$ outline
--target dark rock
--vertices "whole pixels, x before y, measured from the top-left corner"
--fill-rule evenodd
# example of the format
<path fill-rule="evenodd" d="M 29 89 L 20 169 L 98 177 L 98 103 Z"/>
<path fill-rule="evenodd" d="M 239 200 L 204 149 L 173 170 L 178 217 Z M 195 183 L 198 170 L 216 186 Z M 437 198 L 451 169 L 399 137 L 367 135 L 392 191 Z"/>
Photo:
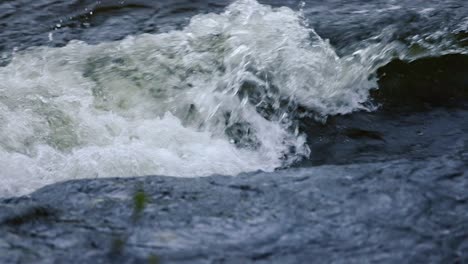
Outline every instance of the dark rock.
<path fill-rule="evenodd" d="M 462 152 L 452 156 L 419 160 L 398 160 L 389 162 L 293 169 L 272 173 L 254 173 L 231 177 L 217 176 L 191 179 L 153 176 L 140 178 L 79 180 L 51 185 L 25 197 L 0 200 L 0 263 L 260 263 L 466 263 L 468 259 L 468 193 L 467 154 Z"/>
<path fill-rule="evenodd" d="M 446 56 L 424 58 L 410 62 L 398 60 L 393 61 L 378 70 L 379 82 L 379 89 L 373 91 L 373 96 L 374 100 L 382 104 L 384 110 L 393 111 L 423 110 L 430 109 L 435 106 L 454 107 L 467 104 L 468 96 L 468 56 L 459 54 L 444 55 Z"/>

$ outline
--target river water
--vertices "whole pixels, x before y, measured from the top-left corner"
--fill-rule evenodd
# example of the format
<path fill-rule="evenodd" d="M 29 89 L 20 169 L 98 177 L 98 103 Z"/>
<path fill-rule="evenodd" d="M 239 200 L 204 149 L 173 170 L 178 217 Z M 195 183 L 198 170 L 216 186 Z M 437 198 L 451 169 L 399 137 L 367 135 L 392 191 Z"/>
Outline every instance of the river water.
<path fill-rule="evenodd" d="M 468 187 L 468 2 L 460 0 L 435 1 L 352 1 L 330 0 L 325 1 L 185 0 L 161 1 L 135 0 L 69 0 L 0 1 L 0 196 L 24 195 L 46 185 L 71 179 L 157 175 L 192 177 L 215 175 L 233 175 L 262 171 L 277 177 L 285 173 L 326 173 L 353 166 L 346 181 L 359 181 L 360 168 L 382 167 L 384 172 L 371 181 L 362 181 L 361 189 L 388 184 L 388 201 L 415 208 L 425 199 L 445 201 L 443 205 L 435 207 L 439 216 L 448 214 L 441 232 L 454 232 L 450 245 L 442 245 L 457 264 L 467 249 Z M 434 167 L 436 177 L 418 175 L 417 170 Z M 404 186 L 418 186 L 412 195 L 401 196 Z M 324 193 L 333 193 L 335 187 L 324 185 L 319 189 Z M 430 218 L 434 212 L 423 210 L 421 218 Z"/>
<path fill-rule="evenodd" d="M 463 1 L 258 1 L 250 0 L 228 1 L 41 1 L 31 3 L 24 1 L 3 1 L 0 5 L 1 53 L 0 84 L 0 158 L 2 195 L 25 194 L 47 184 L 68 179 L 154 175 L 195 177 L 216 174 L 231 175 L 259 170 L 270 172 L 280 169 L 335 164 L 368 163 L 403 159 L 412 160 L 465 154 L 467 149 L 467 77 L 468 5 Z"/>

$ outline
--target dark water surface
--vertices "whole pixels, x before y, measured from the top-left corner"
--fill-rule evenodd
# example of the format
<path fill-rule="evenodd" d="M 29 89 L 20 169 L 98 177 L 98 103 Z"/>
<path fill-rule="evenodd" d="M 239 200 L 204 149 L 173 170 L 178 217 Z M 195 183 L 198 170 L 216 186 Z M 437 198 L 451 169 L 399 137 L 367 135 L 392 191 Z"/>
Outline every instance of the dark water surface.
<path fill-rule="evenodd" d="M 136 0 L 114 1 L 110 0 L 98 1 L 91 0 L 73 1 L 25 1 L 19 0 L 0 2 L 0 25 L 2 41 L 0 51 L 8 51 L 15 47 L 22 48 L 38 45 L 61 46 L 76 38 L 91 43 L 121 39 L 129 35 L 161 32 L 183 27 L 192 16 L 202 13 L 221 12 L 231 1 L 222 0 L 216 1 L 201 0 L 191 1 L 154 1 Z M 440 30 L 447 31 L 441 38 L 445 40 L 454 39 L 465 45 L 467 44 L 466 17 L 468 6 L 466 2 L 457 0 L 439 1 L 338 1 L 286 1 L 268 0 L 260 3 L 276 6 L 287 6 L 297 10 L 304 4 L 305 15 L 311 26 L 324 38 L 330 39 L 336 48 L 342 49 L 357 42 L 374 36 L 386 28 L 392 28 L 395 32 L 392 38 L 409 39 L 416 35 L 430 34 Z M 47 34 L 55 30 L 54 41 L 49 41 Z"/>
<path fill-rule="evenodd" d="M 313 1 L 285 1 L 271 0 L 258 2 L 276 7 L 287 6 L 294 10 L 301 10 L 309 28 L 313 28 L 321 38 L 328 40 L 339 56 L 347 56 L 374 43 L 397 43 L 402 47 L 391 52 L 393 57 L 368 76 L 379 80 L 367 103 L 378 107 L 373 110 L 331 115 L 320 121 L 306 107 L 298 106 L 293 113 L 300 113 L 295 121 L 300 133 L 307 135 L 306 144 L 312 154 L 308 157 L 270 173 L 254 173 L 231 179 L 215 177 L 192 180 L 197 193 L 212 192 L 213 199 L 221 199 L 217 205 L 202 197 L 194 203 L 192 217 L 176 209 L 172 216 L 157 216 L 168 222 L 158 224 L 158 228 L 172 228 L 178 236 L 192 236 L 198 245 L 184 244 L 152 245 L 164 259 L 189 263 L 191 258 L 198 263 L 236 263 L 236 259 L 243 262 L 282 263 L 468 263 L 468 1 L 456 0 L 345 1 L 341 0 Z M 7 66 L 15 53 L 39 46 L 62 47 L 72 40 L 80 40 L 92 44 L 122 40 L 130 35 L 155 34 L 184 28 L 194 15 L 221 12 L 233 1 L 187 0 L 159 1 L 137 0 L 114 1 L 76 0 L 2 0 L 0 4 L 0 53 L 3 66 Z M 20 248 L 34 248 L 34 235 L 25 228 L 3 223 L 0 227 L 5 239 L 0 238 L 0 250 L 15 250 L 3 261 L 29 262 L 21 257 L 30 254 Z M 217 186 L 217 180 L 220 186 L 240 184 L 254 190 L 240 204 L 232 204 L 220 198 L 224 187 Z M 124 259 L 137 263 L 148 250 L 133 243 L 131 251 Z M 228 213 L 232 207 L 232 226 L 220 224 L 224 216 L 204 215 L 204 211 L 216 210 Z M 59 261 L 65 259 L 54 243 L 41 249 Z M 163 188 L 188 188 L 182 180 L 161 180 Z M 244 222 L 242 210 L 254 210 L 259 219 Z M 6 200 L 0 201 L 2 207 L 9 210 L 21 202 Z M 38 203 L 47 203 L 47 189 L 36 194 Z M 171 204 L 187 206 L 175 190 Z M 59 227 L 49 223 L 49 230 L 66 229 L 68 235 L 76 227 Z M 226 199 L 241 199 L 230 188 L 226 193 Z M 236 239 L 236 227 L 250 239 Z M 249 134 L 242 128 L 226 134 Z M 30 242 L 20 246 L 17 237 L 23 237 Z M 105 193 L 97 191 L 97 197 L 108 199 Z M 307 179 L 303 185 L 297 183 L 297 177 Z M 188 232 L 178 221 L 187 221 Z M 151 246 L 150 238 L 143 236 L 142 240 Z M 144 231 L 155 227 L 145 222 Z M 238 147 L 252 142 L 239 140 Z M 96 212 L 92 212 L 89 219 L 96 219 Z M 256 233 L 259 237 L 247 236 L 249 232 Z M 65 204 L 55 206 L 65 211 Z M 80 229 L 79 238 L 86 240 Z M 192 222 L 200 221 L 200 228 Z M 268 198 L 277 204 L 267 203 Z"/>

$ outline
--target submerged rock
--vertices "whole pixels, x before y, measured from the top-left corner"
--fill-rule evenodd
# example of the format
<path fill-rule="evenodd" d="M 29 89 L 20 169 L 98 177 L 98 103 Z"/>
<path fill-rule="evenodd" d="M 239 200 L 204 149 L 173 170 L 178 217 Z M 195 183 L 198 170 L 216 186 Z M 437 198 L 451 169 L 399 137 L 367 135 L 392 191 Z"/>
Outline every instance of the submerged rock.
<path fill-rule="evenodd" d="M 468 157 L 464 151 L 450 156 L 420 160 L 398 160 L 389 162 L 293 169 L 270 173 L 254 173 L 231 177 L 216 176 L 201 178 L 178 178 L 154 176 L 137 178 L 78 180 L 48 186 L 26 197 L 0 199 L 0 263 L 260 263 L 464 263 L 468 261 Z"/>

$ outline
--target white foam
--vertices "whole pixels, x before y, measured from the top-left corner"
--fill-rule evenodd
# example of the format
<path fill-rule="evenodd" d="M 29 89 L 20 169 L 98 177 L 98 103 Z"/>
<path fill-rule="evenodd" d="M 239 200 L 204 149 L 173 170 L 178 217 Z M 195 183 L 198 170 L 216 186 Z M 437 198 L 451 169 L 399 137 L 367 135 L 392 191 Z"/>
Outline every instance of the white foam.
<path fill-rule="evenodd" d="M 190 177 L 217 174 L 235 175 L 241 172 L 260 170 L 271 171 L 310 154 L 303 137 L 293 125 L 294 113 L 283 106 L 284 101 L 301 105 L 319 116 L 348 113 L 364 107 L 369 89 L 376 84 L 368 78 L 370 69 L 351 58 L 339 58 L 328 43 L 304 25 L 301 14 L 287 8 L 273 8 L 262 5 L 253 0 L 241 0 L 234 3 L 222 14 L 207 14 L 195 16 L 184 30 L 154 35 L 147 34 L 129 37 L 122 41 L 92 45 L 74 41 L 62 48 L 36 48 L 16 54 L 8 65 L 0 69 L 0 189 L 0 195 L 17 195 L 26 193 L 53 182 L 79 178 L 139 176 L 153 174 Z M 247 82 L 253 89 L 246 87 Z"/>

